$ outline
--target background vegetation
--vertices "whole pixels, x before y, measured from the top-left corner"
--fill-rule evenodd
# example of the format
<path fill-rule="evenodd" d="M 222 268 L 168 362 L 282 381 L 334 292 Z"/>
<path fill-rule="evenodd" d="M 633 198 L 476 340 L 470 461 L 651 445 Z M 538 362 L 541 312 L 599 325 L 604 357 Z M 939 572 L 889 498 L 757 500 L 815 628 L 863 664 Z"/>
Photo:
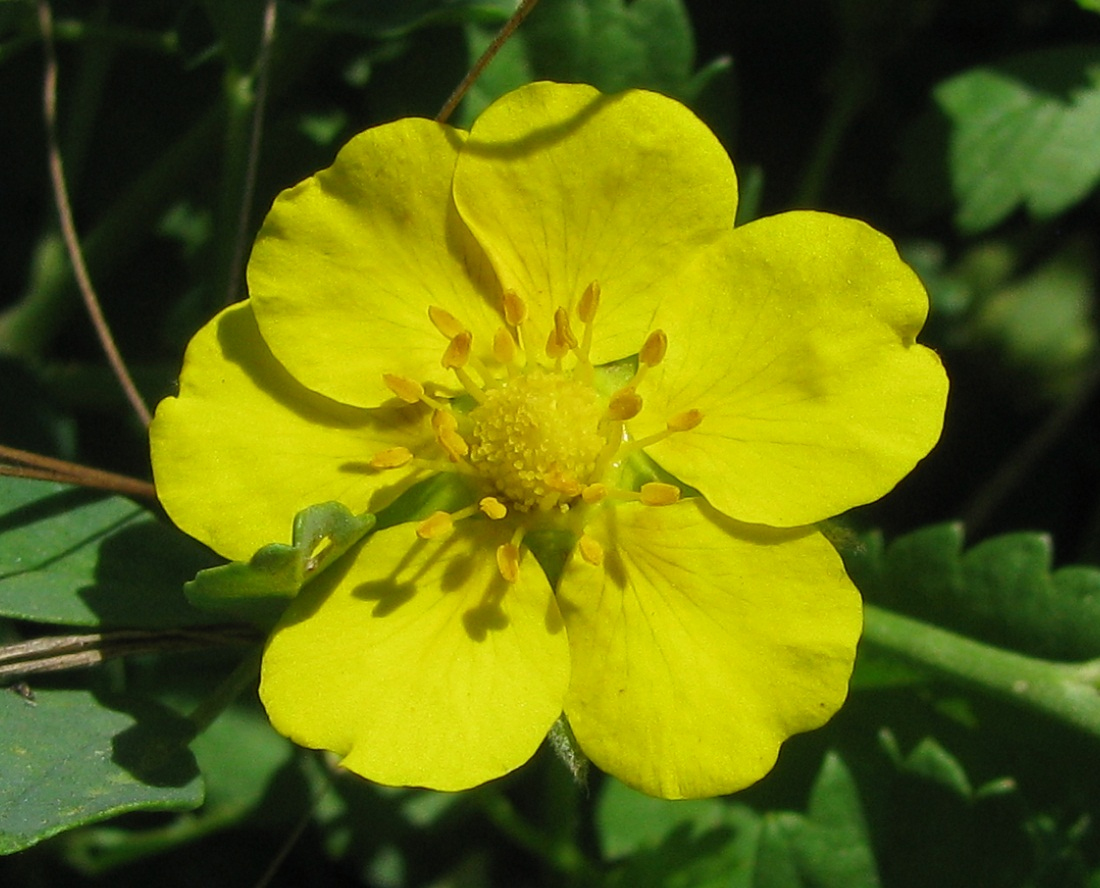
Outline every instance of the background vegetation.
<path fill-rule="evenodd" d="M 497 784 L 459 795 L 379 788 L 335 773 L 321 756 L 296 749 L 269 728 L 248 687 L 250 639 L 232 630 L 180 632 L 212 621 L 182 598 L 182 582 L 216 561 L 141 504 L 52 482 L 0 476 L 0 642 L 123 629 L 154 633 L 111 637 L 115 651 L 140 654 L 83 671 L 30 676 L 0 695 L 0 853 L 0 884 L 478 886 L 557 885 L 863 888 L 867 886 L 1100 886 L 1100 570 L 1100 461 L 1095 301 L 1100 225 L 1100 3 L 1086 0 L 543 0 L 475 87 L 453 120 L 464 125 L 495 95 L 533 78 L 587 81 L 607 90 L 644 85 L 692 105 L 726 143 L 742 177 L 741 221 L 800 206 L 859 216 L 892 236 L 928 285 L 934 309 L 923 339 L 942 353 L 954 387 L 940 447 L 886 500 L 843 518 L 835 536 L 869 605 L 867 632 L 849 703 L 825 729 L 790 741 L 770 777 L 734 798 L 680 804 L 646 799 L 597 774 L 581 789 L 550 750 Z M 59 0 L 50 9 L 58 69 L 57 136 L 87 267 L 118 345 L 147 404 L 170 393 L 187 338 L 222 306 L 243 296 L 241 262 L 275 193 L 325 165 L 353 132 L 402 115 L 433 116 L 516 4 L 504 0 Z M 47 171 L 51 148 L 43 115 L 44 2 L 2 0 L 0 21 L 0 444 L 147 479 L 147 436 L 107 364 L 73 278 Z"/>

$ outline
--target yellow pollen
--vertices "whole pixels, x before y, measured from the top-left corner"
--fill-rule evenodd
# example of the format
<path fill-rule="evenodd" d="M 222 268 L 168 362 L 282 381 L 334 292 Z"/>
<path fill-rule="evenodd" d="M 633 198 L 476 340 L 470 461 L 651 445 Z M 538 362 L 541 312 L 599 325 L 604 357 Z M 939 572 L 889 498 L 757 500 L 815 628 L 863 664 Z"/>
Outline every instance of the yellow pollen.
<path fill-rule="evenodd" d="M 492 349 L 494 358 L 501 364 L 506 366 L 512 364 L 515 360 L 517 351 L 517 347 L 514 339 L 511 333 L 503 327 L 498 330 L 494 336 Z"/>
<path fill-rule="evenodd" d="M 595 483 L 587 486 L 581 491 L 581 496 L 584 501 L 589 504 L 594 504 L 600 502 L 608 496 L 609 491 L 606 485 L 602 483 Z"/>
<path fill-rule="evenodd" d="M 603 563 L 604 557 L 604 551 L 602 545 L 596 540 L 584 533 L 580 538 L 578 542 L 578 549 L 583 559 L 590 564 L 594 566 L 599 566 Z"/>
<path fill-rule="evenodd" d="M 525 301 L 513 290 L 505 290 L 502 297 L 503 310 L 506 322 L 509 326 L 517 327 L 524 323 L 529 315 Z"/>
<path fill-rule="evenodd" d="M 662 482 L 649 482 L 641 486 L 640 492 L 640 499 L 643 504 L 651 506 L 661 506 L 674 504 L 679 501 L 681 492 L 675 485 Z"/>
<path fill-rule="evenodd" d="M 488 496 L 483 498 L 479 502 L 479 507 L 483 513 L 493 520 L 500 520 L 507 516 L 507 508 L 495 497 Z"/>
<path fill-rule="evenodd" d="M 380 451 L 374 454 L 370 461 L 371 466 L 378 469 L 383 469 L 396 468 L 405 465 L 413 459 L 413 454 L 407 448 L 398 446 Z"/>
<path fill-rule="evenodd" d="M 496 556 L 498 568 L 503 578 L 511 584 L 517 582 L 519 574 L 519 561 L 520 553 L 519 546 L 512 542 L 498 546 Z"/>
<path fill-rule="evenodd" d="M 667 421 L 667 429 L 672 432 L 688 431 L 697 427 L 701 422 L 703 418 L 703 414 L 698 409 L 694 409 L 689 410 L 671 417 Z"/>
<path fill-rule="evenodd" d="M 398 398 L 409 403 L 416 403 L 421 400 L 424 395 L 423 385 L 412 379 L 394 374 L 385 373 L 382 378 L 385 384 Z"/>
<path fill-rule="evenodd" d="M 604 411 L 594 389 L 567 376 L 549 373 L 532 373 L 511 379 L 503 386 L 485 392 L 485 401 L 468 414 L 471 422 L 469 462 L 505 504 L 520 511 L 547 510 L 575 498 L 592 476 L 599 456 L 606 443 L 598 428 Z"/>
<path fill-rule="evenodd" d="M 417 535 L 424 540 L 436 539 L 450 533 L 453 528 L 453 519 L 447 512 L 437 511 L 419 524 L 416 531 Z"/>
<path fill-rule="evenodd" d="M 641 397 L 631 388 L 625 388 L 612 395 L 608 407 L 608 414 L 614 421 L 625 421 L 636 417 L 641 410 L 643 405 Z"/>
<path fill-rule="evenodd" d="M 577 307 L 577 313 L 580 320 L 585 324 L 591 324 L 594 318 L 599 305 L 601 289 L 597 281 L 593 281 L 588 286 L 582 295 Z"/>
<path fill-rule="evenodd" d="M 661 330 L 656 330 L 648 336 L 641 349 L 638 357 L 640 364 L 651 367 L 656 366 L 661 363 L 666 353 L 668 344 L 667 335 Z"/>
<path fill-rule="evenodd" d="M 441 360 L 442 366 L 447 369 L 459 369 L 465 366 L 469 358 L 472 344 L 472 333 L 463 330 L 452 338 Z"/>
<path fill-rule="evenodd" d="M 430 306 L 428 310 L 430 320 L 440 333 L 448 339 L 452 339 L 464 331 L 463 325 L 451 314 L 445 310 L 437 306 Z"/>

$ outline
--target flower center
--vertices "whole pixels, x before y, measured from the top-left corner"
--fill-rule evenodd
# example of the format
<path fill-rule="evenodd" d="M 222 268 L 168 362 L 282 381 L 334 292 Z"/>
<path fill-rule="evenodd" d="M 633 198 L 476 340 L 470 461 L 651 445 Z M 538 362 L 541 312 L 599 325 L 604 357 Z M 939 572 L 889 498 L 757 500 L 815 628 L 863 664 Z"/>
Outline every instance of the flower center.
<path fill-rule="evenodd" d="M 497 494 L 518 510 L 549 509 L 573 499 L 591 478 L 606 441 L 598 429 L 605 410 L 592 387 L 560 374 L 537 371 L 513 378 L 502 387 L 486 391 L 484 401 L 469 414 L 472 425 L 469 443 L 469 462 Z"/>
<path fill-rule="evenodd" d="M 416 532 L 422 539 L 435 539 L 450 533 L 455 522 L 480 514 L 496 522 L 514 513 L 568 511 L 578 500 L 591 507 L 606 499 L 636 501 L 648 506 L 669 506 L 681 497 L 680 487 L 661 481 L 644 482 L 637 491 L 620 489 L 602 480 L 614 463 L 671 435 L 692 430 L 702 421 L 702 413 L 694 408 L 667 418 L 665 430 L 640 438 L 631 438 L 626 425 L 644 408 L 637 390 L 649 369 L 662 363 L 668 343 L 662 330 L 650 332 L 637 354 L 637 367 L 630 380 L 607 398 L 599 396 L 594 384 L 596 372 L 589 358 L 594 320 L 600 301 L 600 286 L 593 280 L 573 310 L 583 329 L 580 339 L 575 335 L 567 308 L 557 307 L 544 349 L 546 362 L 540 361 L 525 301 L 512 290 L 503 291 L 501 308 L 504 325 L 493 335 L 490 364 L 472 354 L 473 335 L 458 319 L 439 306 L 429 306 L 429 320 L 448 341 L 440 363 L 453 373 L 477 406 L 465 414 L 457 413 L 452 403 L 429 394 L 418 380 L 386 373 L 382 379 L 397 398 L 410 404 L 422 402 L 432 409 L 431 424 L 436 444 L 448 463 L 418 458 L 404 446 L 392 447 L 375 453 L 369 462 L 375 470 L 408 467 L 460 472 L 477 477 L 489 494 L 454 512 L 437 511 L 419 523 Z M 513 584 L 518 579 L 522 544 L 527 530 L 538 523 L 525 516 L 513 522 L 511 540 L 496 547 L 496 560 L 502 577 Z M 603 563 L 603 548 L 574 522 L 580 555 L 593 566 Z"/>

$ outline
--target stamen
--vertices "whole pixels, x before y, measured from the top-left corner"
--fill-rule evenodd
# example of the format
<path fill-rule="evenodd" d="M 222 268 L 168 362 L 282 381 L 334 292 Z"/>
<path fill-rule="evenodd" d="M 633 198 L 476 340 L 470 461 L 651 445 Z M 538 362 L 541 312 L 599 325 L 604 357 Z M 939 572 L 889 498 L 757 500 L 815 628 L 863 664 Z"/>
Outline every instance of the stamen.
<path fill-rule="evenodd" d="M 589 485 L 584 488 L 581 493 L 581 497 L 583 501 L 589 504 L 594 504 L 600 502 L 608 496 L 609 490 L 605 484 L 598 482 Z"/>
<path fill-rule="evenodd" d="M 648 436 L 630 441 L 623 445 L 624 454 L 638 451 L 667 438 L 673 434 L 680 432 L 689 431 L 697 427 L 702 421 L 704 417 L 700 410 L 694 408 L 670 417 L 666 422 L 666 429 Z"/>
<path fill-rule="evenodd" d="M 430 320 L 440 333 L 448 339 L 453 339 L 465 330 L 464 326 L 451 314 L 445 310 L 437 306 L 430 306 L 428 310 Z"/>
<path fill-rule="evenodd" d="M 493 356 L 499 363 L 507 367 L 514 365 L 517 352 L 517 347 L 514 339 L 511 333 L 505 328 L 501 327 L 494 336 L 493 343 Z"/>
<path fill-rule="evenodd" d="M 643 366 L 654 367 L 661 363 L 667 351 L 668 339 L 663 330 L 655 330 L 648 336 L 639 353 L 639 361 Z"/>
<path fill-rule="evenodd" d="M 451 515 L 442 511 L 437 511 L 419 524 L 416 530 L 417 535 L 422 539 L 429 540 L 439 538 L 448 534 L 453 530 L 453 520 Z"/>
<path fill-rule="evenodd" d="M 499 520 L 505 518 L 508 511 L 505 505 L 496 498 L 491 496 L 487 496 L 480 500 L 479 507 L 483 513 L 493 520 Z"/>
<path fill-rule="evenodd" d="M 557 361 L 564 357 L 571 350 L 577 347 L 578 342 L 571 328 L 566 310 L 560 306 L 554 313 L 554 326 L 549 335 L 546 346 L 546 352 L 547 356 Z"/>
<path fill-rule="evenodd" d="M 463 329 L 452 338 L 441 360 L 442 366 L 446 369 L 456 370 L 464 367 L 469 359 L 472 343 L 472 332 Z"/>
<path fill-rule="evenodd" d="M 472 333 L 467 330 L 461 330 L 450 342 L 441 360 L 442 366 L 446 369 L 452 370 L 468 393 L 479 403 L 483 403 L 485 399 L 484 390 L 476 382 L 465 369 L 466 364 L 471 361 Z"/>
<path fill-rule="evenodd" d="M 679 501 L 681 494 L 680 489 L 674 485 L 662 482 L 650 482 L 642 485 L 639 492 L 640 501 L 646 506 L 662 506 L 674 504 Z"/>
<path fill-rule="evenodd" d="M 667 420 L 667 430 L 670 432 L 678 432 L 687 431 L 695 428 L 701 423 L 703 416 L 701 411 L 693 408 L 687 411 L 675 415 Z"/>
<path fill-rule="evenodd" d="M 496 551 L 496 558 L 499 571 L 502 577 L 508 582 L 513 584 L 517 582 L 519 575 L 519 561 L 520 553 L 519 546 L 512 541 L 499 546 Z"/>
<path fill-rule="evenodd" d="M 386 386 L 399 398 L 408 403 L 416 403 L 422 400 L 425 394 L 423 386 L 415 380 L 394 374 L 384 373 L 383 380 Z"/>
<path fill-rule="evenodd" d="M 583 559 L 590 564 L 598 567 L 603 563 L 604 557 L 604 551 L 602 545 L 592 537 L 583 533 L 578 542 L 578 549 Z"/>
<path fill-rule="evenodd" d="M 432 426 L 435 433 L 437 442 L 447 454 L 452 462 L 460 462 L 469 454 L 469 447 L 467 443 L 457 431 L 458 421 L 449 410 L 436 410 L 432 416 Z"/>
<path fill-rule="evenodd" d="M 503 311 L 506 323 L 510 326 L 516 328 L 520 327 L 528 318 L 528 310 L 525 302 L 513 289 L 503 291 L 502 297 Z"/>
<path fill-rule="evenodd" d="M 586 368 L 585 375 L 591 382 L 591 372 L 589 358 L 594 326 L 594 318 L 599 307 L 601 290 L 599 283 L 594 280 L 587 286 L 577 306 L 577 315 L 584 325 L 584 331 L 578 355 L 582 367 Z"/>
<path fill-rule="evenodd" d="M 556 471 L 544 476 L 543 479 L 547 486 L 556 492 L 565 494 L 568 498 L 579 496 L 583 489 L 582 485 L 573 476 L 560 471 Z"/>
<path fill-rule="evenodd" d="M 597 310 L 599 306 L 601 291 L 598 281 L 592 281 L 587 287 L 582 295 L 577 307 L 577 313 L 580 320 L 586 325 L 590 325 L 594 319 Z"/>
<path fill-rule="evenodd" d="M 608 405 L 608 415 L 610 419 L 620 422 L 635 418 L 640 412 L 643 405 L 642 398 L 629 386 L 613 394 Z"/>
<path fill-rule="evenodd" d="M 413 459 L 413 455 L 411 451 L 404 447 L 399 446 L 385 449 L 374 454 L 370 461 L 370 465 L 374 468 L 379 469 L 387 469 L 400 467 L 405 465 Z"/>

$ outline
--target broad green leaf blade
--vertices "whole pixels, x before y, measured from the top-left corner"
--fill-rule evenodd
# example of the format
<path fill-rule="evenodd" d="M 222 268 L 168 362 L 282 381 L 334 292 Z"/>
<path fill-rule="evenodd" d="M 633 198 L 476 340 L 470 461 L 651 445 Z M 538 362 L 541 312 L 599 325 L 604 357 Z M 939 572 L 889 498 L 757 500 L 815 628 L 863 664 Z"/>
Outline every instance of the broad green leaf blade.
<path fill-rule="evenodd" d="M 1038 218 L 1048 218 L 1066 210 L 1087 196 L 1100 178 L 1100 75 L 1100 49 L 1090 45 L 1037 51 L 1019 56 L 998 65 L 971 69 L 938 85 L 934 100 L 951 123 L 949 162 L 953 189 L 958 202 L 957 225 L 965 232 L 978 232 L 995 225 L 1022 203 Z"/>
<path fill-rule="evenodd" d="M 164 708 L 148 701 L 102 701 L 90 692 L 75 690 L 40 690 L 32 701 L 9 692 L 0 695 L 0 855 L 19 851 L 58 833 L 123 813 L 141 810 L 177 811 L 197 808 L 203 802 L 203 787 L 194 758 L 185 745 L 191 736 L 189 723 Z"/>
<path fill-rule="evenodd" d="M 182 594 L 182 584 L 216 559 L 211 553 L 128 499 L 55 483 L 0 477 L 0 616 L 72 626 L 160 628 L 208 622 L 209 618 L 190 606 Z"/>
<path fill-rule="evenodd" d="M 186 813 L 161 826 L 136 830 L 110 824 L 79 832 L 65 843 L 66 858 L 81 871 L 100 873 L 143 857 L 161 853 L 251 818 L 255 824 L 292 822 L 310 802 L 304 780 L 281 786 L 273 793 L 275 780 L 292 761 L 294 746 L 273 730 L 263 713 L 254 706 L 237 703 L 221 714 L 191 745 L 207 789 L 202 807 L 193 813 Z"/>

